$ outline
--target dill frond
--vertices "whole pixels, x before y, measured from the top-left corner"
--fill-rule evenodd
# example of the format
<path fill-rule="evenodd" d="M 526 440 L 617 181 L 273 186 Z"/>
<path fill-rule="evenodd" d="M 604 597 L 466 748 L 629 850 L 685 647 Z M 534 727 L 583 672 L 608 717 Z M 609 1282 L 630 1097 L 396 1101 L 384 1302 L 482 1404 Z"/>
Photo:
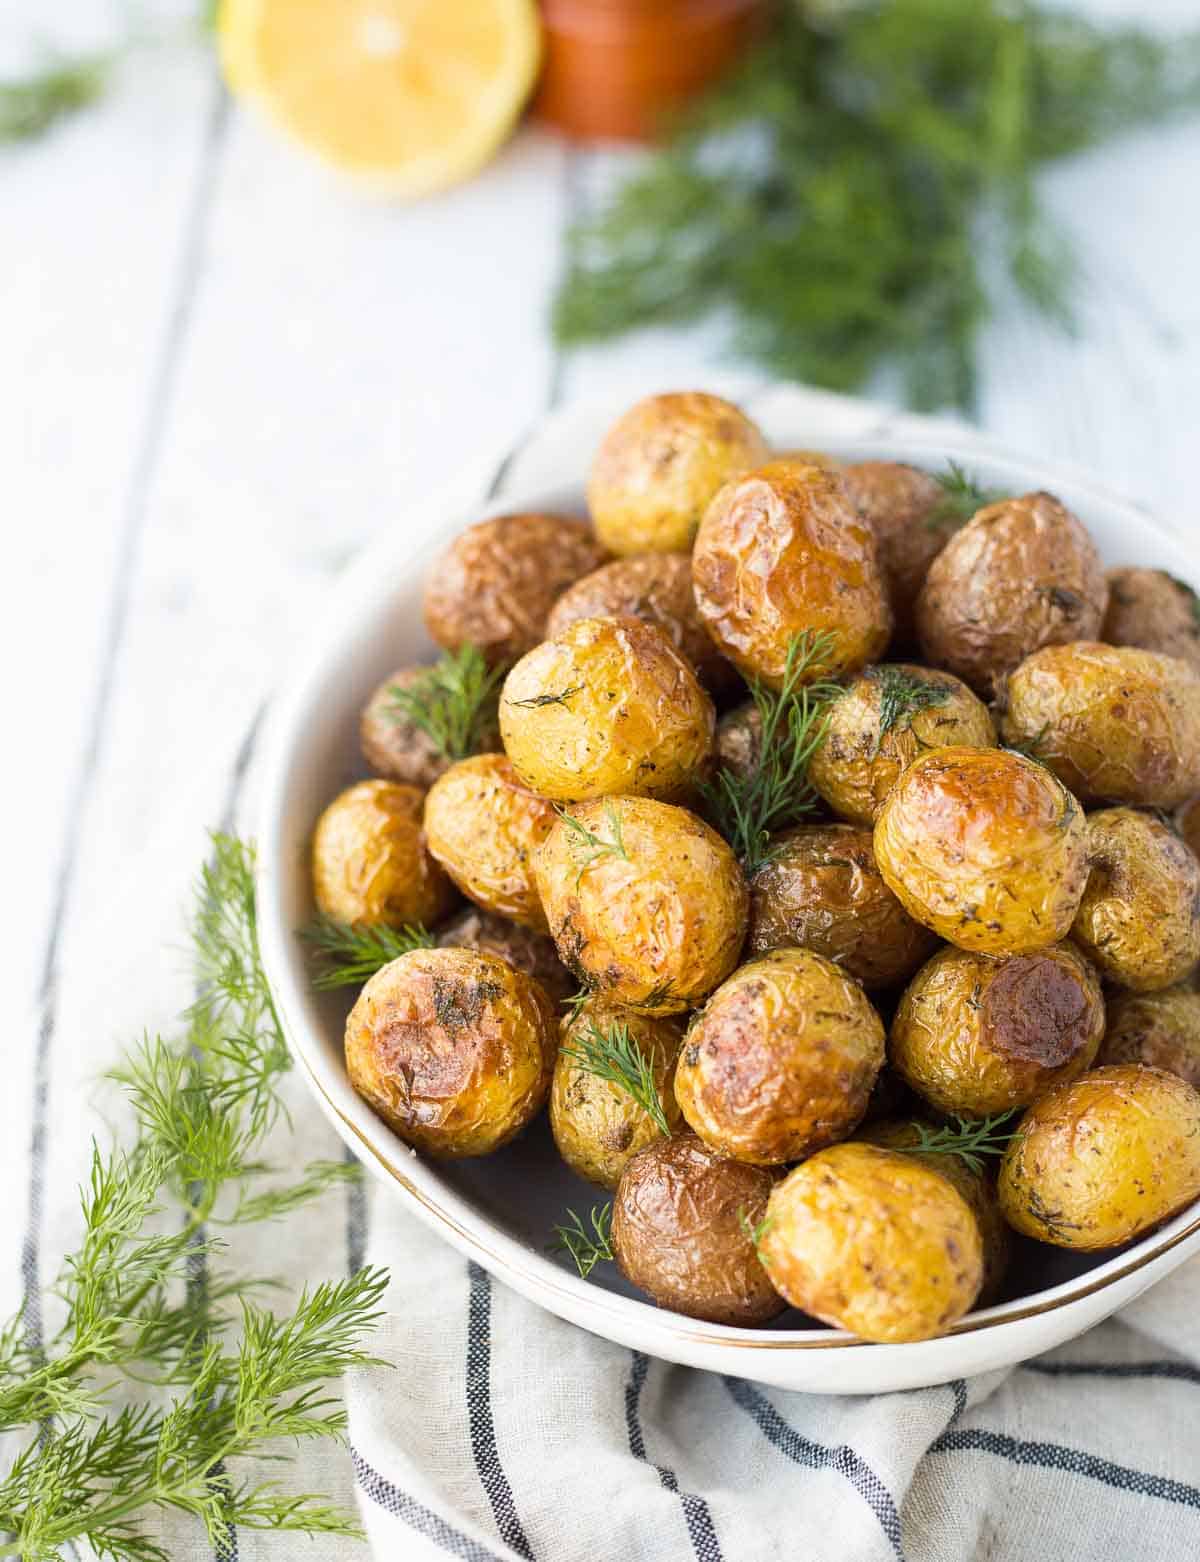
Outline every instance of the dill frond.
<path fill-rule="evenodd" d="M 942 1154 L 958 1156 L 973 1172 L 980 1174 L 984 1171 L 983 1157 L 1003 1155 L 1011 1141 L 1019 1135 L 1020 1129 L 1004 1132 L 998 1131 L 1018 1113 L 1018 1109 L 1014 1109 L 975 1122 L 955 1116 L 956 1127 L 945 1126 L 933 1129 L 914 1121 L 913 1126 L 918 1136 L 917 1142 L 910 1146 L 896 1147 L 903 1153 Z"/>
<path fill-rule="evenodd" d="M 602 1205 L 593 1207 L 586 1226 L 577 1212 L 569 1208 L 565 1224 L 555 1224 L 556 1240 L 547 1246 L 548 1253 L 567 1252 L 573 1260 L 581 1277 L 586 1279 L 598 1263 L 614 1261 L 614 1255 L 611 1244 L 612 1201 Z"/>
<path fill-rule="evenodd" d="M 436 939 L 422 924 L 409 924 L 397 930 L 382 924 L 360 927 L 340 922 L 319 912 L 298 935 L 309 945 L 314 957 L 313 988 L 319 991 L 333 990 L 348 986 L 361 986 L 381 968 L 400 956 L 416 949 L 433 947 Z"/>
<path fill-rule="evenodd" d="M 582 1031 L 571 1035 L 561 1051 L 582 1070 L 614 1085 L 625 1093 L 649 1117 L 664 1136 L 671 1133 L 655 1077 L 654 1059 L 645 1052 L 631 1034 L 628 1023 L 614 1020 L 604 1029 L 594 1019 L 590 1019 Z"/>
<path fill-rule="evenodd" d="M 907 730 L 915 714 L 946 702 L 951 692 L 948 686 L 909 672 L 895 664 L 882 664 L 870 670 L 867 675 L 879 690 L 880 708 L 880 722 L 872 758 L 878 757 L 885 736 L 894 729 Z"/>
<path fill-rule="evenodd" d="M 389 689 L 395 719 L 410 721 L 430 739 L 442 756 L 453 763 L 478 752 L 496 717 L 498 692 L 508 669 L 504 665 L 490 667 L 478 646 L 465 645 L 456 651 L 447 651 L 407 688 L 394 683 Z"/>

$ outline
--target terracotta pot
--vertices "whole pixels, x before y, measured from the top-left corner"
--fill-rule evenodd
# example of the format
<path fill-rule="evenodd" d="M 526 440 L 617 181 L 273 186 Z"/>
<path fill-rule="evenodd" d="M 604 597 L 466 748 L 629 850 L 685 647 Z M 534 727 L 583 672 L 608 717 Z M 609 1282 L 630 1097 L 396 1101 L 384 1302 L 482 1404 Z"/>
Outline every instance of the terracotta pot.
<path fill-rule="evenodd" d="M 570 134 L 582 137 L 645 139 L 656 133 L 667 114 L 715 80 L 735 60 L 753 34 L 764 9 L 763 0 L 541 0 L 545 37 L 545 66 L 534 104 L 535 114 Z"/>

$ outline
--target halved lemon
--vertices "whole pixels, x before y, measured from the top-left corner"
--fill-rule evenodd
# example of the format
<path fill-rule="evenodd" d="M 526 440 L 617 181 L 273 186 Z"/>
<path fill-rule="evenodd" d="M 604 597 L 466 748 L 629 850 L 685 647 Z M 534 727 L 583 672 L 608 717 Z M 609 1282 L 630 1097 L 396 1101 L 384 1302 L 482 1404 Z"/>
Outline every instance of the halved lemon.
<path fill-rule="evenodd" d="M 534 0 L 223 0 L 217 17 L 222 66 L 232 91 L 258 101 L 277 123 L 328 162 L 398 195 L 414 198 L 467 178 L 485 163 L 509 134 L 535 81 L 541 56 L 541 32 Z"/>

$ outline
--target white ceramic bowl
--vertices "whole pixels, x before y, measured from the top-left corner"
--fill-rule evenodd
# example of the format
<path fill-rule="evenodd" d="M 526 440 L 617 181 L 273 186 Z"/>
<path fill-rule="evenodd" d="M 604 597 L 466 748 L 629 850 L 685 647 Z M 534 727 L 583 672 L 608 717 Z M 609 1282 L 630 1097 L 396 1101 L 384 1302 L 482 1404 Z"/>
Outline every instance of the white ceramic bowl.
<path fill-rule="evenodd" d="M 1073 1256 L 1029 1243 L 1015 1268 L 1020 1297 L 967 1316 L 945 1338 L 904 1345 L 869 1345 L 824 1327 L 795 1327 L 800 1314 L 786 1314 L 777 1327 L 754 1330 L 711 1325 L 658 1309 L 630 1290 L 607 1264 L 582 1281 L 564 1260 L 544 1255 L 552 1226 L 568 1205 L 586 1210 L 602 1196 L 569 1173 L 554 1150 L 544 1119 L 508 1149 L 483 1160 L 441 1164 L 421 1159 L 383 1125 L 351 1090 L 343 1067 L 342 1030 L 348 999 L 311 992 L 295 931 L 311 914 L 306 847 L 318 812 L 341 787 L 363 774 L 356 737 L 358 711 L 374 685 L 396 666 L 430 653 L 419 610 L 427 565 L 456 531 L 487 514 L 516 509 L 579 509 L 590 458 L 603 431 L 635 396 L 570 408 L 546 421 L 509 462 L 501 498 L 484 504 L 476 491 L 445 495 L 390 528 L 350 569 L 300 653 L 289 684 L 276 705 L 265 750 L 260 825 L 259 925 L 266 968 L 293 1053 L 331 1121 L 355 1153 L 436 1232 L 529 1299 L 597 1334 L 669 1360 L 811 1392 L 862 1393 L 930 1385 L 1017 1362 L 1077 1335 L 1121 1307 L 1200 1248 L 1200 1216 L 1195 1205 L 1146 1238 L 1108 1257 Z M 1080 514 L 1109 562 L 1135 561 L 1195 579 L 1193 563 L 1171 533 L 1144 512 L 1096 487 L 1083 474 L 1019 459 L 959 426 L 885 413 L 869 404 L 785 386 L 752 392 L 732 389 L 776 445 L 823 449 L 852 458 L 892 457 L 940 467 L 949 457 L 963 462 L 985 482 L 1017 492 L 1048 487 Z"/>

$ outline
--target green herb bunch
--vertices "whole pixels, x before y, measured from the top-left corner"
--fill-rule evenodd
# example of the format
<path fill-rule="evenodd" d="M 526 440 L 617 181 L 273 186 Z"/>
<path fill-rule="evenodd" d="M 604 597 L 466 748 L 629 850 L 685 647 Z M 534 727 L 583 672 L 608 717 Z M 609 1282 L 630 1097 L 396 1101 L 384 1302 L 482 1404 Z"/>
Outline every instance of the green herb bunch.
<path fill-rule="evenodd" d="M 1005 1112 L 979 1120 L 969 1120 L 956 1115 L 953 1127 L 949 1125 L 933 1128 L 914 1122 L 917 1138 L 915 1144 L 895 1147 L 903 1153 L 955 1155 L 975 1173 L 982 1174 L 985 1168 L 984 1157 L 1003 1155 L 1020 1130 L 1006 1127 L 1018 1113 L 1017 1108 Z"/>
<path fill-rule="evenodd" d="M 581 1070 L 614 1085 L 625 1094 L 649 1117 L 661 1134 L 668 1135 L 671 1131 L 659 1091 L 653 1057 L 647 1054 L 632 1036 L 628 1023 L 614 1020 L 605 1028 L 590 1017 L 580 1030 L 571 1032 L 560 1052 Z"/>
<path fill-rule="evenodd" d="M 496 721 L 499 688 L 507 670 L 505 666 L 490 667 L 478 647 L 468 644 L 455 651 L 447 651 L 407 687 L 397 684 L 390 685 L 391 712 L 396 720 L 411 722 L 429 738 L 443 758 L 454 763 L 478 752 Z"/>
<path fill-rule="evenodd" d="M 361 986 L 381 968 L 402 955 L 417 949 L 434 947 L 435 937 L 421 924 L 407 924 L 399 930 L 383 924 L 360 926 L 343 923 L 322 913 L 317 915 L 301 931 L 300 936 L 308 945 L 313 958 L 312 987 L 319 992 L 350 986 Z"/>

